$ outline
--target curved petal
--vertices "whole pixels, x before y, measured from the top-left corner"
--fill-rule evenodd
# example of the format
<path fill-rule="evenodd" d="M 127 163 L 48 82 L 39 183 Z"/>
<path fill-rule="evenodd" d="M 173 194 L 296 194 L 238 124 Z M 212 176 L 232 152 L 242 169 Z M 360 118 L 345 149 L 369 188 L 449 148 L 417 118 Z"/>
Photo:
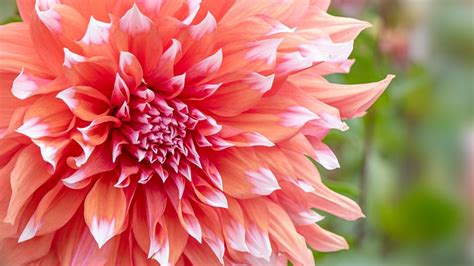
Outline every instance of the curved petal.
<path fill-rule="evenodd" d="M 56 97 L 64 101 L 71 111 L 75 115 L 79 118 L 86 121 L 91 121 L 95 119 L 108 113 L 110 105 L 109 100 L 99 91 L 91 87 L 85 86 L 76 86 L 64 90 L 58 93 Z"/>
<path fill-rule="evenodd" d="M 270 90 L 273 84 L 274 74 L 267 77 L 261 75 L 257 73 L 252 73 L 242 80 L 238 82 L 231 83 L 220 86 L 215 93 L 205 99 L 205 101 L 200 102 L 196 102 L 196 106 L 220 116 L 235 116 L 251 108 L 257 104 L 265 93 Z"/>
<path fill-rule="evenodd" d="M 70 130 L 71 127 L 74 123 L 74 119 L 71 113 L 65 104 L 59 100 L 49 96 L 44 96 L 36 101 L 29 107 L 24 116 L 22 125 L 16 131 L 33 139 L 51 136 L 50 137 L 63 135 Z"/>
<path fill-rule="evenodd" d="M 29 220 L 26 226 L 23 230 L 19 238 L 18 242 L 23 242 L 33 238 L 34 237 L 54 232 L 66 224 L 72 217 L 82 203 L 87 193 L 87 190 L 73 190 L 66 187 L 60 181 L 55 187 L 46 193 L 40 202 L 36 210 Z"/>
<path fill-rule="evenodd" d="M 20 151 L 21 153 L 10 175 L 10 180 L 12 192 L 7 214 L 3 222 L 13 224 L 15 221 L 18 213 L 23 206 L 38 188 L 48 180 L 51 176 L 47 169 L 49 168 L 39 155 L 39 149 L 33 144 Z"/>
<path fill-rule="evenodd" d="M 307 247 L 304 237 L 299 234 L 285 211 L 281 207 L 270 201 L 267 201 L 270 216 L 269 231 L 270 235 L 273 236 L 273 240 L 275 241 L 279 251 L 282 252 L 294 261 L 300 262 L 303 265 L 314 265 L 314 259 L 311 252 Z"/>
<path fill-rule="evenodd" d="M 347 119 L 363 115 L 368 108 L 372 105 L 383 92 L 393 79 L 394 75 L 390 75 L 382 81 L 367 84 L 353 85 L 346 85 L 332 84 L 328 82 L 316 79 L 310 74 L 303 74 L 292 77 L 291 80 L 293 81 L 310 95 L 329 105 L 336 107 L 340 112 L 342 117 Z"/>
<path fill-rule="evenodd" d="M 29 27 L 27 23 L 12 23 L 0 26 L 0 47 L 2 48 L 0 51 L 0 72 L 6 72 L 19 73 L 22 68 L 29 73 L 35 74 L 41 77 L 52 77 L 49 69 L 45 67 L 41 58 L 36 51 L 34 42 L 30 36 Z"/>
<path fill-rule="evenodd" d="M 125 221 L 127 208 L 127 200 L 123 189 L 114 187 L 112 179 L 106 176 L 104 176 L 97 181 L 87 196 L 84 203 L 84 215 L 85 221 L 90 231 L 97 243 L 99 248 L 103 247 L 105 243 L 117 234 Z M 103 203 L 107 201 L 107 205 Z M 108 207 L 113 205 L 113 208 Z"/>
<path fill-rule="evenodd" d="M 87 185 L 88 183 L 84 184 L 84 182 L 94 175 L 106 172 L 114 169 L 115 165 L 112 161 L 111 154 L 110 150 L 105 147 L 101 146 L 93 150 L 92 154 L 90 156 L 85 164 L 69 176 L 63 179 L 64 184 L 69 187 L 74 188 L 81 188 Z"/>
<path fill-rule="evenodd" d="M 315 250 L 322 252 L 330 252 L 337 251 L 349 248 L 348 244 L 344 238 L 328 231 L 320 227 L 316 224 L 309 224 L 311 225 L 297 226 L 297 230 L 300 234 L 304 236 L 309 245 Z"/>
<path fill-rule="evenodd" d="M 223 179 L 223 189 L 225 193 L 235 198 L 251 198 L 264 195 L 269 195 L 280 187 L 272 171 L 260 160 L 258 158 L 252 148 L 240 148 L 238 149 L 230 148 L 218 153 L 219 160 L 215 160 L 213 161 Z"/>

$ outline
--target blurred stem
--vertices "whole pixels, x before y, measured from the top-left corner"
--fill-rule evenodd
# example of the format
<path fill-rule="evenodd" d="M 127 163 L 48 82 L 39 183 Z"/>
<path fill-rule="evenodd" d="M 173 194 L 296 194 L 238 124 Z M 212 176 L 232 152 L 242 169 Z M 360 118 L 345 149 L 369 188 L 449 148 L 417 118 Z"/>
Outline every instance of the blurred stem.
<path fill-rule="evenodd" d="M 367 188 L 369 169 L 369 159 L 372 149 L 374 132 L 375 128 L 375 121 L 376 109 L 372 109 L 366 117 L 364 125 L 365 132 L 364 141 L 363 152 L 361 164 L 361 169 L 359 183 L 359 204 L 362 209 L 366 209 L 367 192 Z M 366 219 L 361 219 L 358 223 L 356 229 L 356 237 L 355 241 L 357 245 L 361 244 L 365 238 L 366 234 Z"/>

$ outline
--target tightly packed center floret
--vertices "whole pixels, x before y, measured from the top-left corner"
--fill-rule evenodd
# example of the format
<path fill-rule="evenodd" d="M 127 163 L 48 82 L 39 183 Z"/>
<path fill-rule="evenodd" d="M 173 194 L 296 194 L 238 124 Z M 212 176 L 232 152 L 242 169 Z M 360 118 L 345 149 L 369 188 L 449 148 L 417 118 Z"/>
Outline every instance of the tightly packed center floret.
<path fill-rule="evenodd" d="M 129 107 L 123 107 L 117 110 L 115 115 L 123 121 L 120 130 L 127 140 L 128 143 L 127 148 L 139 161 L 145 160 L 152 164 L 156 162 L 162 164 L 169 159 L 178 161 L 182 154 L 186 156 L 188 152 L 185 143 L 192 140 L 192 135 L 187 132 L 194 130 L 199 120 L 199 114 L 195 111 L 191 111 L 186 104 L 177 99 L 165 99 L 158 93 L 144 86 L 139 86 L 136 91 L 131 93 Z"/>

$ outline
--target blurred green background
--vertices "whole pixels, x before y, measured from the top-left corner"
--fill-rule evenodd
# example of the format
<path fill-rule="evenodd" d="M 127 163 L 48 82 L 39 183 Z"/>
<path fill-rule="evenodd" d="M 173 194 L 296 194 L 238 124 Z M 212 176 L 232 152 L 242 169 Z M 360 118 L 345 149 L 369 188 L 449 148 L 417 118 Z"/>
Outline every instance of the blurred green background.
<path fill-rule="evenodd" d="M 333 189 L 358 201 L 364 210 L 367 218 L 356 222 L 348 222 L 329 216 L 322 222 L 324 227 L 347 238 L 351 246 L 350 250 L 326 254 L 314 252 L 318 265 L 474 265 L 474 221 L 473 217 L 474 183 L 474 0 L 332 0 L 331 14 L 355 17 L 371 22 L 373 27 L 365 31 L 356 42 L 352 58 L 358 59 L 350 74 L 329 76 L 330 81 L 344 83 L 363 83 L 382 79 L 388 72 L 398 75 L 391 86 L 363 119 L 349 121 L 350 132 L 332 132 L 327 140 L 339 158 L 342 169 L 328 172 L 317 166 L 326 178 L 325 183 Z M 0 0 L 0 19 L 3 23 L 18 20 L 14 0 Z"/>

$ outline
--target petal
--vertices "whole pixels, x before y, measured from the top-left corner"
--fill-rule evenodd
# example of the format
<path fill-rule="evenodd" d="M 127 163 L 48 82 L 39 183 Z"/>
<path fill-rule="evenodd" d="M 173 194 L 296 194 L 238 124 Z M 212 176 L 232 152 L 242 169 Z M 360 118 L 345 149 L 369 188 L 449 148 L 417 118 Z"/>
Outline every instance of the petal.
<path fill-rule="evenodd" d="M 150 236 L 150 243 L 151 243 L 149 252 L 149 256 L 157 252 L 159 250 L 154 250 L 154 244 L 158 243 L 156 227 L 158 221 L 162 216 L 165 210 L 167 201 L 166 194 L 165 195 L 157 185 L 156 187 L 156 183 L 150 183 L 145 186 L 146 213 L 148 229 Z"/>
<path fill-rule="evenodd" d="M 59 136 L 64 134 L 69 131 L 74 122 L 73 116 L 65 104 L 59 100 L 49 96 L 44 96 L 31 105 L 25 114 L 23 121 L 23 125 L 16 130 L 18 132 L 32 138 L 39 138 L 49 136 Z"/>
<path fill-rule="evenodd" d="M 0 54 L 0 69 L 3 72 L 8 72 L 19 73 L 22 68 L 29 73 L 43 77 L 50 77 L 50 70 L 46 67 L 36 51 L 34 43 L 30 36 L 29 27 L 27 23 L 12 23 L 0 26 L 0 47 L 2 47 Z"/>
<path fill-rule="evenodd" d="M 235 250 L 243 252 L 247 252 L 248 248 L 246 244 L 245 221 L 243 212 L 238 202 L 234 198 L 229 198 L 228 201 L 229 208 L 221 210 L 220 214 L 222 222 L 225 241 L 227 246 Z"/>
<path fill-rule="evenodd" d="M 47 169 L 48 169 L 47 164 L 44 162 L 39 154 L 38 148 L 34 145 L 30 145 L 21 151 L 21 153 L 10 175 L 10 181 L 12 190 L 12 194 L 9 205 L 7 214 L 4 220 L 7 223 L 14 224 L 18 213 L 23 206 L 38 188 L 48 180 L 51 176 Z M 33 176 L 36 178 L 31 178 Z"/>
<path fill-rule="evenodd" d="M 139 10 L 138 6 L 134 3 L 131 9 L 128 10 L 120 20 L 120 29 L 129 36 L 129 51 L 137 57 L 143 68 L 143 72 L 146 76 L 156 68 L 163 49 L 161 40 L 156 27 L 152 21 Z"/>
<path fill-rule="evenodd" d="M 105 243 L 118 233 L 122 225 L 125 221 L 127 204 L 125 194 L 123 189 L 113 187 L 113 180 L 104 176 L 97 181 L 87 196 L 84 203 L 84 217 L 90 231 L 97 243 L 99 248 L 103 247 Z M 107 201 L 107 205 L 103 203 Z M 108 207 L 110 206 L 115 206 L 112 208 Z"/>
<path fill-rule="evenodd" d="M 252 73 L 242 80 L 238 82 L 230 83 L 220 86 L 218 90 L 204 101 L 195 103 L 200 108 L 221 116 L 235 116 L 251 108 L 257 104 L 265 93 L 270 90 L 273 84 L 274 74 L 267 77 L 261 75 L 257 73 Z"/>
<path fill-rule="evenodd" d="M 314 166 L 305 155 L 298 151 L 292 151 L 294 150 L 298 150 L 297 142 L 292 142 L 292 146 L 286 146 L 282 150 L 289 162 L 294 166 L 296 177 L 306 181 L 316 189 L 307 195 L 308 201 L 311 207 L 323 210 L 347 220 L 355 220 L 364 216 L 359 206 L 354 201 L 327 188 L 322 182 L 318 172 Z"/>
<path fill-rule="evenodd" d="M 189 68 L 186 72 L 186 80 L 190 80 L 188 81 L 194 80 L 194 81 L 199 79 L 206 78 L 207 78 L 217 72 L 220 68 L 222 63 L 223 55 L 222 50 L 218 50 L 217 52 L 210 56 L 204 59 L 195 65 Z"/>
<path fill-rule="evenodd" d="M 343 118 L 351 118 L 363 115 L 365 112 L 383 92 L 393 79 L 394 75 L 390 75 L 385 79 L 379 82 L 357 85 L 345 85 L 333 84 L 323 81 L 314 79 L 311 75 L 303 74 L 294 78 L 295 83 L 297 84 L 310 95 L 318 99 L 327 104 L 338 108 Z"/>
<path fill-rule="evenodd" d="M 224 194 L 219 190 L 213 187 L 205 181 L 201 179 L 196 180 L 196 178 L 195 178 L 193 187 L 197 197 L 204 203 L 209 205 L 210 206 L 220 208 L 227 208 L 228 206 L 227 200 Z"/>
<path fill-rule="evenodd" d="M 181 52 L 182 47 L 180 42 L 176 39 L 172 39 L 170 45 L 164 52 L 161 57 L 157 66 L 154 70 L 150 75 L 146 77 L 147 82 L 152 85 L 155 85 L 165 81 L 169 80 L 174 77 L 174 66 Z M 185 77 L 185 73 L 181 76 Z"/>
<path fill-rule="evenodd" d="M 3 241 L 0 247 L 0 252 L 2 255 L 2 263 L 9 265 L 27 265 L 44 256 L 47 255 L 52 245 L 54 234 L 49 234 L 31 240 L 23 243 L 17 243 L 16 239 L 7 239 Z"/>
<path fill-rule="evenodd" d="M 203 239 L 205 243 L 207 243 L 221 264 L 223 264 L 223 259 L 225 251 L 226 251 L 224 242 L 224 238 L 222 232 L 222 225 L 219 219 L 217 211 L 212 207 L 207 206 L 199 203 L 196 209 L 197 214 L 200 218 L 202 226 L 203 232 Z"/>
<path fill-rule="evenodd" d="M 208 12 L 205 18 L 199 23 L 195 25 L 190 26 L 189 28 L 190 34 L 193 39 L 197 40 L 201 39 L 204 35 L 210 34 L 211 32 L 215 31 L 217 27 L 217 23 L 213 15 L 209 12 Z"/>
<path fill-rule="evenodd" d="M 30 23 L 30 29 L 31 37 L 34 43 L 39 56 L 53 73 L 60 74 L 62 70 L 62 64 L 64 61 L 64 48 L 78 52 L 80 48 L 76 41 L 82 37 L 86 28 L 87 23 L 83 17 L 73 8 L 69 6 L 60 4 L 54 4 L 43 9 L 39 6 L 35 6 L 35 11 Z"/>
<path fill-rule="evenodd" d="M 184 253 L 188 259 L 192 264 L 193 265 L 220 265 L 220 263 L 217 258 L 214 254 L 210 247 L 206 244 L 201 244 L 197 241 L 193 239 L 189 239 L 187 243 L 186 248 L 184 251 Z"/>
<path fill-rule="evenodd" d="M 83 128 L 77 128 L 82 134 L 83 138 L 86 143 L 90 145 L 95 146 L 102 144 L 106 141 L 109 135 L 110 129 L 113 126 L 117 127 L 120 126 L 121 122 L 118 118 L 110 116 L 100 116 L 92 121 L 89 125 Z"/>
<path fill-rule="evenodd" d="M 91 15 L 87 28 L 86 32 L 80 41 L 84 43 L 84 44 L 91 45 L 91 44 L 96 45 L 104 44 L 109 42 L 109 38 L 111 27 L 112 29 L 112 24 L 97 20 L 92 16 Z"/>
<path fill-rule="evenodd" d="M 65 265 L 78 265 L 105 264 L 108 253 L 105 246 L 101 251 L 97 246 L 94 239 L 86 225 L 82 216 L 82 213 L 77 213 L 67 225 L 56 233 L 55 243 L 57 244 L 57 254 L 60 262 Z M 30 242 L 28 241 L 24 243 Z"/>
<path fill-rule="evenodd" d="M 75 87 L 71 87 L 62 91 L 58 93 L 56 97 L 62 100 L 68 106 L 71 111 L 75 115 L 79 118 L 86 121 L 91 121 L 97 118 L 97 117 L 105 115 L 109 111 L 110 103 L 108 99 L 99 91 L 91 87 L 85 86 L 77 86 Z"/>
<path fill-rule="evenodd" d="M 72 190 L 66 187 L 60 182 L 42 198 L 36 210 L 30 219 L 19 238 L 18 242 L 23 242 L 34 237 L 50 233 L 55 231 L 65 225 L 72 217 L 82 203 L 87 193 L 87 190 Z"/>
<path fill-rule="evenodd" d="M 23 21 L 27 23 L 29 22 L 33 13 L 35 4 L 35 0 L 16 0 L 17 4 L 18 10 L 21 16 L 22 20 Z"/>
<path fill-rule="evenodd" d="M 24 69 L 22 69 L 21 73 L 17 76 L 13 82 L 12 89 L 12 94 L 19 99 L 25 99 L 33 95 L 43 86 L 52 80 L 37 77 L 24 72 Z"/>
<path fill-rule="evenodd" d="M 329 147 L 329 146 L 323 143 L 316 138 L 312 137 L 308 139 L 310 140 L 312 145 L 315 150 L 315 157 L 314 159 L 324 167 L 329 170 L 333 170 L 339 168 L 340 166 L 338 161 L 337 158 L 333 152 Z"/>
<path fill-rule="evenodd" d="M 102 146 L 95 149 L 94 150 L 85 164 L 83 165 L 71 175 L 63 179 L 64 184 L 69 187 L 74 188 L 79 188 L 83 187 L 89 183 L 84 184 L 84 181 L 87 181 L 91 176 L 112 170 L 116 166 L 112 163 L 111 152 L 106 148 Z"/>
<path fill-rule="evenodd" d="M 119 64 L 121 75 L 129 88 L 135 89 L 142 82 L 143 76 L 143 71 L 139 61 L 132 53 L 126 52 L 120 52 Z"/>
<path fill-rule="evenodd" d="M 14 115 L 22 106 L 26 105 L 31 104 L 31 102 L 18 100 L 10 91 L 15 74 L 13 72 L 12 74 L 0 73 L 0 136 L 6 133 L 1 131 L 7 129 L 11 123 L 15 124 L 18 122 L 22 123 L 23 115 L 22 113 L 21 118 L 17 117 Z"/>
<path fill-rule="evenodd" d="M 169 240 L 170 242 L 170 262 L 173 264 L 177 262 L 181 255 L 188 241 L 189 236 L 187 232 L 183 229 L 175 212 L 168 209 L 164 219 L 168 233 L 171 236 Z"/>
<path fill-rule="evenodd" d="M 328 231 L 320 227 L 316 224 L 309 224 L 311 225 L 298 226 L 297 230 L 300 234 L 304 236 L 309 245 L 315 250 L 322 252 L 330 252 L 337 251 L 349 248 L 348 244 L 344 238 Z"/>
<path fill-rule="evenodd" d="M 193 208 L 191 204 L 187 199 L 184 198 L 179 201 L 177 211 L 179 220 L 184 229 L 187 231 L 189 235 L 201 243 L 202 239 L 202 228 L 194 212 Z"/>
<path fill-rule="evenodd" d="M 39 139 L 34 139 L 32 140 L 40 149 L 43 160 L 49 163 L 53 167 L 53 171 L 55 171 L 59 161 L 61 160 L 63 155 L 63 151 L 67 148 L 71 141 L 69 138 L 43 138 Z"/>
<path fill-rule="evenodd" d="M 236 198 L 252 198 L 261 195 L 268 195 L 280 188 L 274 174 L 256 156 L 254 151 L 250 148 L 241 148 L 237 149 L 233 148 L 229 148 L 219 153 L 218 158 L 220 159 L 213 162 L 222 176 L 224 193 Z"/>
<path fill-rule="evenodd" d="M 293 261 L 301 263 L 303 265 L 314 265 L 314 259 L 310 250 L 306 246 L 305 238 L 299 234 L 285 211 L 281 207 L 270 201 L 267 201 L 270 217 L 269 232 L 279 251 L 285 254 Z"/>
<path fill-rule="evenodd" d="M 122 31 L 133 36 L 141 33 L 149 31 L 153 23 L 151 20 L 142 13 L 136 4 L 134 4 L 131 9 L 128 10 L 120 20 L 120 27 Z"/>
<path fill-rule="evenodd" d="M 358 36 L 361 31 L 371 26 L 369 23 L 351 18 L 331 16 L 331 15 L 318 9 L 312 9 L 308 12 L 307 12 L 300 22 L 299 29 L 315 29 L 321 30 L 330 34 L 331 38 L 334 42 L 345 42 L 353 40 Z"/>
<path fill-rule="evenodd" d="M 78 60 L 73 57 L 74 62 L 69 67 L 65 67 L 62 71 L 63 75 L 67 79 L 69 86 L 91 86 L 101 91 L 105 95 L 110 95 L 115 81 L 117 71 L 117 67 L 114 59 L 101 56 L 97 56 L 89 58 L 82 58 Z"/>

